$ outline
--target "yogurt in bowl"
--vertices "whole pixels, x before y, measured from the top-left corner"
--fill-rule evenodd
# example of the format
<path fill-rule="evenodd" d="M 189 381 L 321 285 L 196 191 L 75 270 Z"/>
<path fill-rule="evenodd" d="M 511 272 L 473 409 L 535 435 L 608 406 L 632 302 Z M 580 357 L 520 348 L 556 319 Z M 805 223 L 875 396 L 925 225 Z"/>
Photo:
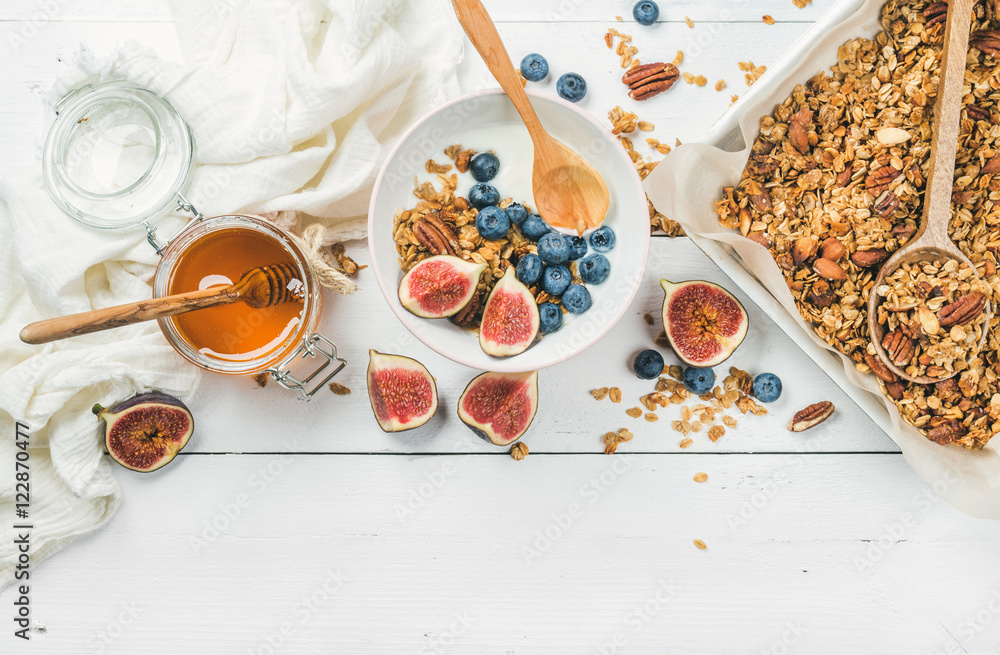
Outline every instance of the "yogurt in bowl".
<path fill-rule="evenodd" d="M 377 180 L 369 211 L 369 247 L 378 284 L 395 315 L 416 337 L 436 351 L 457 362 L 482 370 L 513 372 L 536 370 L 568 359 L 597 342 L 621 318 L 636 293 L 644 269 L 649 239 L 647 200 L 632 162 L 615 138 L 597 120 L 571 104 L 546 94 L 528 93 L 543 125 L 558 139 L 581 154 L 602 175 L 611 193 L 611 203 L 604 224 L 616 231 L 616 248 L 604 253 L 611 265 L 611 275 L 601 284 L 587 285 L 593 305 L 583 314 L 565 314 L 562 329 L 544 336 L 524 352 L 506 359 L 490 356 L 481 349 L 475 332 L 458 327 L 446 319 L 423 319 L 409 313 L 400 303 L 396 292 L 402 275 L 392 226 L 397 209 L 411 209 L 419 202 L 413 193 L 416 184 L 430 182 L 441 188 L 439 175 L 427 172 L 425 165 L 430 158 L 439 163 L 452 163 L 443 151 L 454 144 L 480 152 L 493 151 L 500 160 L 499 172 L 487 183 L 499 190 L 499 197 L 534 206 L 531 190 L 532 145 L 527 132 L 507 97 L 498 89 L 461 96 L 423 118 L 402 139 L 389 156 Z M 470 173 L 459 174 L 456 195 L 465 197 L 476 182 Z M 456 173 L 454 167 L 445 175 Z"/>

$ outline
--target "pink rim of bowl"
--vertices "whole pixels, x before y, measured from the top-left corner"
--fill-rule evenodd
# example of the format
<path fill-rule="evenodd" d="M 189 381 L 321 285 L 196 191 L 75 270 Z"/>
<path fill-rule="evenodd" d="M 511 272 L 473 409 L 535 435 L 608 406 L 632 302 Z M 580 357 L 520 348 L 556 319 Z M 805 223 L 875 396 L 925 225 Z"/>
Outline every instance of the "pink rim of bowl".
<path fill-rule="evenodd" d="M 617 267 L 628 270 L 616 273 L 616 265 L 613 259 L 611 276 L 597 290 L 615 281 L 619 287 L 626 285 L 608 316 L 597 328 L 582 334 L 588 315 L 598 309 L 599 290 L 594 292 L 594 304 L 588 312 L 573 317 L 561 330 L 543 337 L 522 354 L 504 358 L 492 357 L 481 351 L 472 357 L 458 354 L 449 346 L 455 339 L 468 338 L 459 327 L 448 324 L 447 339 L 439 332 L 426 329 L 422 322 L 447 322 L 447 319 L 422 319 L 408 312 L 398 301 L 398 283 L 402 276 L 394 246 L 391 261 L 379 261 L 376 220 L 391 223 L 395 209 L 412 202 L 412 195 L 394 200 L 392 208 L 378 215 L 378 205 L 387 201 L 382 198 L 390 170 L 398 160 L 416 149 L 410 138 L 446 112 L 471 101 L 499 102 L 503 111 L 509 110 L 512 122 L 517 120 L 513 107 L 500 89 L 487 89 L 460 96 L 428 113 L 407 130 L 388 155 L 375 182 L 369 209 L 368 226 L 369 249 L 375 275 L 382 293 L 396 317 L 416 338 L 433 350 L 453 361 L 475 369 L 499 372 L 519 372 L 543 368 L 563 362 L 583 352 L 603 338 L 625 314 L 635 297 L 641 283 L 649 248 L 648 208 L 642 184 L 631 160 L 612 134 L 595 118 L 578 107 L 551 94 L 528 91 L 544 124 L 546 114 L 552 111 L 572 113 L 595 129 L 592 138 L 600 135 L 604 143 L 600 158 L 587 157 L 604 176 L 611 192 L 612 210 L 615 214 L 614 228 L 622 245 L 621 229 L 642 230 L 638 243 L 624 257 L 618 252 Z M 421 170 L 426 159 L 442 157 L 451 134 L 475 126 L 465 123 L 457 126 L 452 125 L 430 149 L 419 150 L 407 183 L 411 191 L 415 169 Z M 631 193 L 637 207 L 629 207 L 628 197 Z M 552 129 L 553 135 L 563 140 L 559 130 Z M 552 353 L 548 356 L 539 355 L 540 348 Z M 600 294 L 606 302 L 610 294 Z M 498 122 L 489 120 L 484 126 Z"/>

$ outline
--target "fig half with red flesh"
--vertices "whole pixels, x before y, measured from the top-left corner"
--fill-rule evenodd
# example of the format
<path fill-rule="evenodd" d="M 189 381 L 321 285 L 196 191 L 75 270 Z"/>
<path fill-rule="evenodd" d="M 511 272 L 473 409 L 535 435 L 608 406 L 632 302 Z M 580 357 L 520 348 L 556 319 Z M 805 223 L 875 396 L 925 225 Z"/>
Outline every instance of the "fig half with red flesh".
<path fill-rule="evenodd" d="M 733 295 L 718 285 L 705 281 L 694 281 L 673 283 L 661 278 L 661 285 L 666 294 L 663 302 L 662 315 L 664 330 L 672 348 L 679 358 L 688 366 L 706 368 L 715 366 L 727 360 L 746 337 L 749 323 L 745 309 Z"/>
<path fill-rule="evenodd" d="M 480 276 L 485 269 L 486 265 L 466 261 L 450 255 L 439 255 L 425 259 L 418 263 L 403 276 L 398 291 L 400 301 L 404 308 L 418 316 L 426 318 L 442 318 L 456 315 L 474 296 Z"/>
<path fill-rule="evenodd" d="M 438 401 L 435 380 L 424 366 L 414 359 L 400 355 L 384 354 L 370 349 L 370 361 L 367 373 L 368 394 L 372 409 L 381 428 L 386 432 L 400 432 L 424 425 L 436 412 Z"/>
<path fill-rule="evenodd" d="M 488 354 L 494 356 L 510 356 L 519 354 L 527 349 L 535 339 L 538 333 L 540 320 L 538 308 L 534 297 L 528 288 L 516 278 L 514 266 L 512 266 L 507 268 L 504 274 L 491 291 L 484 308 L 479 337 L 481 348 Z"/>
<path fill-rule="evenodd" d="M 480 437 L 499 446 L 509 445 L 520 438 L 528 429 L 537 411 L 538 399 L 537 371 L 521 373 L 483 373 L 472 380 L 463 393 L 458 403 L 458 414 L 461 420 Z"/>
<path fill-rule="evenodd" d="M 91 411 L 105 422 L 105 441 L 108 452 L 118 463 L 134 471 L 149 472 L 161 468 L 174 459 L 176 455 L 187 443 L 193 433 L 194 425 L 193 417 L 184 402 L 165 394 L 154 392 L 136 396 L 115 406 L 109 410 L 98 404 Z"/>

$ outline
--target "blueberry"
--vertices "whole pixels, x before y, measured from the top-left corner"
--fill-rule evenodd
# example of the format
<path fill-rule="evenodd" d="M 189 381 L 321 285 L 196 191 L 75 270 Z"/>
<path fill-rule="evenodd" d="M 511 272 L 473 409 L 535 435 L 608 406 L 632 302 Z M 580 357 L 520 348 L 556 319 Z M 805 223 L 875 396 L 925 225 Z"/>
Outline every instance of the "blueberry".
<path fill-rule="evenodd" d="M 528 216 L 521 226 L 522 231 L 527 238 L 533 241 L 537 241 L 545 234 L 551 231 L 547 223 L 538 215 L 533 214 Z"/>
<path fill-rule="evenodd" d="M 520 70 L 523 77 L 528 81 L 537 82 L 542 80 L 548 75 L 549 69 L 547 61 L 542 55 L 536 53 L 532 53 L 525 56 L 520 63 Z"/>
<path fill-rule="evenodd" d="M 570 251 L 569 260 L 576 260 L 586 255 L 588 248 L 586 240 L 578 236 L 569 237 L 570 243 Z"/>
<path fill-rule="evenodd" d="M 636 21 L 642 25 L 647 26 L 651 25 L 656 22 L 659 16 L 659 9 L 657 3 L 652 0 L 641 0 L 633 6 L 633 16 Z"/>
<path fill-rule="evenodd" d="M 639 353 L 635 358 L 633 362 L 633 370 L 639 378 L 648 380 L 655 379 L 663 373 L 664 364 L 664 360 L 661 354 L 655 350 L 647 349 Z"/>
<path fill-rule="evenodd" d="M 614 232 L 610 227 L 604 226 L 594 231 L 589 237 L 591 246 L 596 251 L 601 253 L 610 251 L 615 247 L 616 241 L 616 237 Z"/>
<path fill-rule="evenodd" d="M 768 403 L 776 401 L 780 397 L 782 390 L 782 384 L 780 379 L 775 375 L 771 373 L 761 373 L 754 378 L 753 383 L 753 393 L 756 398 L 762 402 Z"/>
<path fill-rule="evenodd" d="M 486 240 L 496 240 L 504 237 L 510 228 L 510 221 L 505 211 L 497 206 L 488 206 L 480 210 L 476 217 L 476 228 L 482 238 Z"/>
<path fill-rule="evenodd" d="M 557 91 L 560 97 L 571 102 L 576 103 L 583 99 L 587 91 L 587 85 L 584 79 L 579 75 L 575 73 L 566 73 L 559 78 L 557 82 Z"/>
<path fill-rule="evenodd" d="M 569 259 L 570 253 L 570 243 L 568 237 L 556 232 L 550 232 L 543 235 L 538 241 L 537 251 L 543 262 L 548 265 L 556 265 L 564 263 Z"/>
<path fill-rule="evenodd" d="M 487 152 L 476 154 L 472 159 L 469 168 L 473 177 L 479 182 L 486 182 L 492 179 L 497 175 L 499 168 L 499 159 L 493 153 Z"/>
<path fill-rule="evenodd" d="M 543 274 L 543 290 L 551 296 L 557 297 L 562 295 L 570 285 L 572 278 L 570 271 L 565 265 L 557 265 L 546 267 Z"/>
<path fill-rule="evenodd" d="M 508 216 L 512 223 L 519 226 L 522 225 L 528 216 L 526 209 L 520 203 L 511 203 L 506 209 Z"/>
<path fill-rule="evenodd" d="M 683 382 L 686 388 L 693 394 L 700 395 L 710 392 L 715 384 L 716 377 L 714 371 L 709 368 L 703 368 L 687 367 L 683 374 Z"/>
<path fill-rule="evenodd" d="M 559 330 L 562 326 L 562 312 L 558 305 L 548 302 L 538 304 L 540 323 L 539 327 L 542 332 L 551 333 Z"/>
<path fill-rule="evenodd" d="M 534 285 L 538 283 L 542 275 L 543 269 L 542 261 L 538 255 L 531 253 L 526 253 L 519 258 L 517 263 L 515 272 L 517 279 L 528 286 Z"/>
<path fill-rule="evenodd" d="M 578 284 L 572 284 L 562 293 L 562 303 L 568 312 L 575 314 L 582 314 L 590 308 L 592 303 L 591 295 L 585 286 Z"/>
<path fill-rule="evenodd" d="M 610 264 L 606 257 L 600 254 L 596 253 L 588 256 L 578 263 L 578 270 L 582 280 L 588 284 L 600 284 L 606 280 L 610 272 Z"/>
<path fill-rule="evenodd" d="M 470 190 L 468 199 L 470 203 L 474 208 L 479 209 L 489 206 L 496 206 L 500 201 L 500 196 L 498 191 L 492 186 L 480 183 L 473 186 Z"/>

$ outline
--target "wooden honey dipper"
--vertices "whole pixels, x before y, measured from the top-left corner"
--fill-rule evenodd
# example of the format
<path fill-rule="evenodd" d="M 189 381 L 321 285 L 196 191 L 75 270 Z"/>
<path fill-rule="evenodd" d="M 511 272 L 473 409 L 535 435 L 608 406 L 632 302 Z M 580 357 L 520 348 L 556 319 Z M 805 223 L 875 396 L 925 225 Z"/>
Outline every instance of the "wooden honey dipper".
<path fill-rule="evenodd" d="M 292 283 L 301 277 L 297 266 L 291 262 L 255 268 L 245 273 L 236 284 L 220 286 L 121 305 L 31 323 L 21 330 L 19 339 L 28 344 L 40 344 L 141 322 L 167 317 L 201 309 L 241 301 L 254 308 L 264 308 L 293 300 L 302 301 L 302 287 Z"/>

